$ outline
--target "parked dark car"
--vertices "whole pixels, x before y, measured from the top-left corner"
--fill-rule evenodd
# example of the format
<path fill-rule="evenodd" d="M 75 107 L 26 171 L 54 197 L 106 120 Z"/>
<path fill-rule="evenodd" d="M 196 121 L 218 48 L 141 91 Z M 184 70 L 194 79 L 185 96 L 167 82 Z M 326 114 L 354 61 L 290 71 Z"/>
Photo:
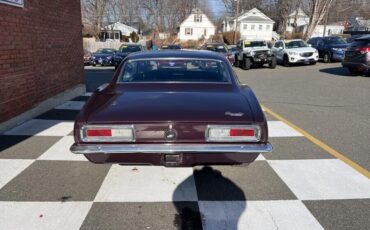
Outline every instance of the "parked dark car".
<path fill-rule="evenodd" d="M 342 61 L 344 58 L 346 48 L 350 45 L 350 44 L 346 42 L 343 38 L 336 36 L 330 36 L 326 37 L 317 37 L 311 38 L 308 42 L 311 46 L 318 50 L 319 54 L 319 58 L 322 58 L 323 62 L 327 63 L 335 61 Z"/>
<path fill-rule="evenodd" d="M 143 51 L 143 47 L 141 45 L 137 44 L 123 44 L 125 45 L 121 45 L 121 46 L 115 54 L 114 57 L 114 64 L 116 70 L 120 64 L 125 57 L 131 53 Z"/>
<path fill-rule="evenodd" d="M 174 50 L 179 50 L 181 49 L 181 45 L 177 44 L 172 44 L 168 45 L 162 45 L 161 50 L 169 50 L 167 49 Z"/>
<path fill-rule="evenodd" d="M 226 58 L 213 52 L 197 51 L 165 51 L 161 52 L 142 52 L 129 55 L 115 73 L 111 82 L 97 89 L 76 118 L 74 129 L 74 136 L 75 142 L 71 147 L 71 151 L 76 154 L 84 154 L 87 159 L 95 163 L 144 164 L 171 166 L 171 167 L 213 164 L 232 164 L 249 163 L 255 160 L 260 153 L 270 152 L 272 147 L 268 140 L 267 123 L 263 112 L 254 94 L 248 85 L 240 84 L 231 66 Z"/>
<path fill-rule="evenodd" d="M 98 65 L 107 66 L 112 66 L 113 64 L 113 57 L 116 51 L 115 49 L 107 48 L 102 48 L 104 49 L 99 49 L 94 53 L 92 55 L 90 60 L 90 64 L 94 66 Z"/>
<path fill-rule="evenodd" d="M 231 53 L 223 43 L 206 43 L 200 48 L 203 50 L 205 50 L 217 52 L 223 54 L 225 57 L 230 63 L 230 64 L 234 65 L 235 59 L 234 55 Z"/>
<path fill-rule="evenodd" d="M 86 65 L 90 64 L 90 60 L 92 55 L 90 51 L 89 53 L 89 51 L 84 49 L 84 54 L 83 58 L 84 62 L 84 65 Z"/>
<path fill-rule="evenodd" d="M 370 35 L 366 35 L 359 38 L 355 39 L 347 49 L 344 60 L 342 62 L 342 66 L 348 68 L 349 71 L 353 74 L 359 75 L 364 73 L 368 70 L 370 70 Z"/>

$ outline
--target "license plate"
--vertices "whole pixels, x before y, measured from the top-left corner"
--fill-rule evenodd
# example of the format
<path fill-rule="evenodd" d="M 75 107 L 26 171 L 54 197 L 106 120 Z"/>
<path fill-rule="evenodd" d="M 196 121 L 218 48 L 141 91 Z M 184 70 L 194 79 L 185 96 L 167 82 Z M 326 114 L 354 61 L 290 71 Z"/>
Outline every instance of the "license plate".
<path fill-rule="evenodd" d="M 304 62 L 305 64 L 309 64 L 309 59 L 307 58 L 305 58 Z"/>

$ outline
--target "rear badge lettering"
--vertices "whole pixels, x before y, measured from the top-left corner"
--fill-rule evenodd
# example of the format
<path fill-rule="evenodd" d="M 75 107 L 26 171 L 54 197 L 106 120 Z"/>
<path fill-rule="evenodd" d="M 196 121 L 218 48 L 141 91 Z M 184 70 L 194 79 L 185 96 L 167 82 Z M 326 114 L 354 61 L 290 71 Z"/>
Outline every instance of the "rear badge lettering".
<path fill-rule="evenodd" d="M 240 117 L 244 115 L 244 113 L 240 113 L 242 112 L 238 113 L 227 112 L 229 111 L 225 112 L 225 115 L 228 116 L 236 117 Z"/>

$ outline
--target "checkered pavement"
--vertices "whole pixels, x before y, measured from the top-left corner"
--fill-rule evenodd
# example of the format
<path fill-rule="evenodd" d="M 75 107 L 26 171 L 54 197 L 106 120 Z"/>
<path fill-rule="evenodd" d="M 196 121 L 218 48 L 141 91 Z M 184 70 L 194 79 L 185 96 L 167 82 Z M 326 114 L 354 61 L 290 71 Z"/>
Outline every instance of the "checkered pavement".
<path fill-rule="evenodd" d="M 334 158 L 307 140 L 302 135 L 285 124 L 267 115 L 271 142 L 275 148 L 272 153 L 260 155 L 257 161 L 247 166 L 224 166 L 184 168 L 172 168 L 144 166 L 97 165 L 89 162 L 82 156 L 73 154 L 68 150 L 73 142 L 72 130 L 74 118 L 90 95 L 85 95 L 60 105 L 32 120 L 26 122 L 0 136 L 0 229 L 188 229 L 364 229 L 370 225 L 370 180 L 339 160 Z"/>

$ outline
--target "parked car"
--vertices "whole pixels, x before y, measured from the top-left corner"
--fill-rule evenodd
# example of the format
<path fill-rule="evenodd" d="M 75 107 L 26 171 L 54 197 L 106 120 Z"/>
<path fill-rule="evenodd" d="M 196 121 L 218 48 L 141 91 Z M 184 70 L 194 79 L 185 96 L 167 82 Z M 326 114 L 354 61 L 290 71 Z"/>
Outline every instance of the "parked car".
<path fill-rule="evenodd" d="M 84 65 L 86 65 L 90 64 L 90 60 L 92 55 L 91 52 L 87 51 L 89 50 L 84 49 L 84 55 L 83 57 Z"/>
<path fill-rule="evenodd" d="M 137 44 L 123 44 L 123 46 L 122 44 L 116 53 L 115 52 L 114 59 L 114 64 L 116 70 L 120 64 L 125 57 L 131 53 L 143 51 L 144 49 L 141 45 Z"/>
<path fill-rule="evenodd" d="M 268 140 L 268 133 L 266 119 L 260 105 L 251 89 L 248 85 L 240 84 L 231 66 L 226 58 L 213 52 L 197 51 L 164 51 L 162 52 L 142 52 L 129 55 L 115 73 L 111 82 L 97 89 L 77 116 L 75 121 L 74 132 L 75 143 L 71 146 L 71 151 L 76 154 L 84 154 L 87 159 L 95 163 L 145 164 L 171 166 L 171 167 L 216 164 L 232 164 L 249 163 L 255 160 L 260 153 L 270 152 L 272 147 Z M 181 62 L 181 68 L 172 68 L 175 64 Z M 157 67 L 160 62 L 163 68 Z M 167 67 L 162 63 L 167 62 Z"/>
<path fill-rule="evenodd" d="M 261 67 L 265 64 L 268 64 L 271 69 L 276 68 L 276 59 L 270 48 L 268 46 L 267 42 L 263 40 L 242 40 L 237 43 L 237 52 L 235 55 L 235 66 L 239 66 L 246 70 L 250 69 L 252 67 Z"/>
<path fill-rule="evenodd" d="M 94 66 L 98 65 L 105 66 L 112 66 L 113 64 L 113 57 L 116 51 L 115 49 L 109 48 L 101 48 L 103 49 L 99 49 L 94 53 L 93 53 L 90 60 L 90 64 Z"/>
<path fill-rule="evenodd" d="M 311 46 L 318 50 L 319 54 L 319 58 L 323 58 L 323 62 L 328 63 L 334 61 L 343 61 L 346 48 L 350 45 L 343 38 L 336 36 L 329 36 L 327 37 L 317 37 L 311 38 L 308 42 Z"/>
<path fill-rule="evenodd" d="M 299 63 L 304 64 L 308 64 L 315 65 L 319 58 L 319 52 L 314 48 L 310 47 L 307 43 L 300 39 L 295 39 L 293 40 L 278 40 L 273 47 L 272 51 L 276 57 L 277 61 L 283 63 L 283 65 L 287 67 L 293 64 L 297 64 Z"/>
<path fill-rule="evenodd" d="M 235 45 L 228 45 L 227 48 L 230 53 L 235 57 L 235 55 L 237 52 L 237 46 Z"/>
<path fill-rule="evenodd" d="M 370 70 L 370 35 L 366 35 L 359 38 L 355 39 L 347 49 L 345 53 L 345 57 L 343 61 L 342 62 L 342 66 L 346 68 L 352 73 L 358 75 L 362 74 L 368 70 Z"/>
<path fill-rule="evenodd" d="M 230 51 L 229 53 L 229 51 L 225 45 L 226 44 L 220 43 L 205 43 L 201 48 L 202 50 L 206 50 L 215 52 L 223 54 L 229 61 L 232 65 L 233 65 L 235 61 L 234 57 Z"/>
<path fill-rule="evenodd" d="M 167 49 L 174 50 L 179 50 L 181 49 L 181 45 L 177 44 L 172 44 L 168 45 L 162 45 L 161 50 L 169 50 Z"/>

